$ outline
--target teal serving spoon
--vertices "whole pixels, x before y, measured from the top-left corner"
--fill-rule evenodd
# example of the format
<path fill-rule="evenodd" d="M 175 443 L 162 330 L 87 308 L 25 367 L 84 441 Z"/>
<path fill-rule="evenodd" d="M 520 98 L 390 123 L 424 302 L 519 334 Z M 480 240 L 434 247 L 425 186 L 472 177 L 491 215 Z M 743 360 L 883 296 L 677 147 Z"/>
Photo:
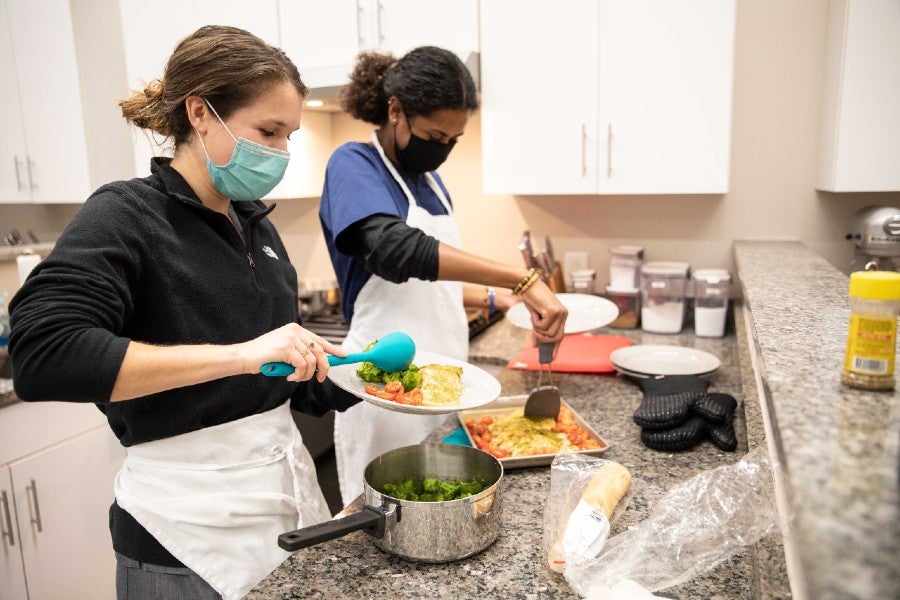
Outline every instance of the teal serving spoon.
<path fill-rule="evenodd" d="M 391 332 L 379 338 L 372 347 L 367 350 L 342 357 L 331 355 L 327 357 L 329 365 L 333 366 L 363 362 L 371 362 L 384 371 L 389 372 L 402 371 L 410 365 L 415 355 L 415 344 L 411 337 L 401 332 Z M 277 377 L 290 375 L 295 369 L 292 365 L 282 362 L 265 363 L 259 371 L 266 376 Z"/>

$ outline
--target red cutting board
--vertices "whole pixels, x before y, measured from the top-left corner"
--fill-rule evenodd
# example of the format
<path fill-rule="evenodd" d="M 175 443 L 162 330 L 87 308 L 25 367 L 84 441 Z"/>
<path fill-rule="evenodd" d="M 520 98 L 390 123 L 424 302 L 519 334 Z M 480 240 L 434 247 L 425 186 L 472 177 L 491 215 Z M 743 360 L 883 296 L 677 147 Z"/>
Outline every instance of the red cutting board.
<path fill-rule="evenodd" d="M 616 371 L 609 359 L 611 352 L 619 348 L 631 345 L 632 341 L 629 337 L 606 335 L 593 335 L 589 333 L 565 335 L 561 342 L 556 355 L 550 366 L 553 372 L 590 373 L 607 373 Z M 536 371 L 540 369 L 538 358 L 538 350 L 536 346 L 526 348 L 508 364 L 508 368 L 513 369 Z"/>

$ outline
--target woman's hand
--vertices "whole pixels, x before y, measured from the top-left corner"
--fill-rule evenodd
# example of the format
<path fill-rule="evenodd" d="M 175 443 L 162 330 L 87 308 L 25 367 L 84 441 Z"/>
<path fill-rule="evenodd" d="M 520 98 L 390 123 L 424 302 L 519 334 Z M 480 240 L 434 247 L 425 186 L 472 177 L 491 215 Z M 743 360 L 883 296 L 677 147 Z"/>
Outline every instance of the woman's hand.
<path fill-rule="evenodd" d="M 539 342 L 555 343 L 560 341 L 564 334 L 564 327 L 568 312 L 567 308 L 559 301 L 555 293 L 542 281 L 537 281 L 524 292 L 522 299 L 529 311 L 535 336 Z"/>
<path fill-rule="evenodd" d="M 309 381 L 314 375 L 319 382 L 325 381 L 329 367 L 326 355 L 346 356 L 346 352 L 295 323 L 290 323 L 247 342 L 238 345 L 245 362 L 245 372 L 258 374 L 263 364 L 270 362 L 282 362 L 290 364 L 295 368 L 294 372 L 285 378 L 289 381 Z"/>

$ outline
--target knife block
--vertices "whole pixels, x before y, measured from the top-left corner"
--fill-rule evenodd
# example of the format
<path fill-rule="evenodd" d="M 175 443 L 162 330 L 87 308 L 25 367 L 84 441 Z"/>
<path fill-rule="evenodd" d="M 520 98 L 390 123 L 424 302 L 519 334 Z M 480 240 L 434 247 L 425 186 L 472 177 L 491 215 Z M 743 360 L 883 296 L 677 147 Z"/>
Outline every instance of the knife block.
<path fill-rule="evenodd" d="M 566 293 L 565 280 L 560 262 L 556 261 L 554 265 L 554 269 L 550 276 L 545 278 L 545 282 L 552 291 L 556 293 Z"/>

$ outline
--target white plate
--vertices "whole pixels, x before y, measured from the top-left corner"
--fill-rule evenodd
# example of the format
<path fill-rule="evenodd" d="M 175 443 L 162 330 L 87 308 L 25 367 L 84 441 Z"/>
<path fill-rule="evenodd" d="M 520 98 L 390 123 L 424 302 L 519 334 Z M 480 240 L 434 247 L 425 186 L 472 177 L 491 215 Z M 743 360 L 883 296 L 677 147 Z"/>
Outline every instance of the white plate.
<path fill-rule="evenodd" d="M 356 372 L 360 364 L 339 365 L 329 368 L 328 376 L 337 386 L 354 395 L 377 406 L 394 411 L 413 414 L 442 414 L 480 407 L 495 400 L 500 394 L 501 386 L 495 377 L 483 370 L 469 363 L 435 353 L 417 352 L 412 362 L 420 367 L 429 364 L 436 364 L 463 367 L 462 378 L 463 389 L 459 404 L 436 406 L 419 406 L 407 405 L 376 397 L 365 392 L 364 387 L 370 384 L 359 377 Z"/>
<path fill-rule="evenodd" d="M 607 325 L 616 319 L 619 314 L 618 307 L 608 299 L 590 294 L 561 293 L 556 296 L 569 311 L 564 330 L 565 334 L 579 333 L 589 331 Z M 506 316 L 513 325 L 527 329 L 532 329 L 531 318 L 527 308 L 522 301 L 514 305 L 506 312 Z"/>
<path fill-rule="evenodd" d="M 708 374 L 720 366 L 720 360 L 714 355 L 697 349 L 671 345 L 633 345 L 615 350 L 610 355 L 610 361 L 614 367 L 625 372 L 648 375 L 695 375 Z"/>
<path fill-rule="evenodd" d="M 640 373 L 623 368 L 619 366 L 613 365 L 617 373 L 637 379 L 645 379 L 657 377 L 662 377 L 665 375 L 657 374 Z M 716 371 L 714 370 L 707 372 L 692 374 L 702 378 L 712 374 Z"/>

